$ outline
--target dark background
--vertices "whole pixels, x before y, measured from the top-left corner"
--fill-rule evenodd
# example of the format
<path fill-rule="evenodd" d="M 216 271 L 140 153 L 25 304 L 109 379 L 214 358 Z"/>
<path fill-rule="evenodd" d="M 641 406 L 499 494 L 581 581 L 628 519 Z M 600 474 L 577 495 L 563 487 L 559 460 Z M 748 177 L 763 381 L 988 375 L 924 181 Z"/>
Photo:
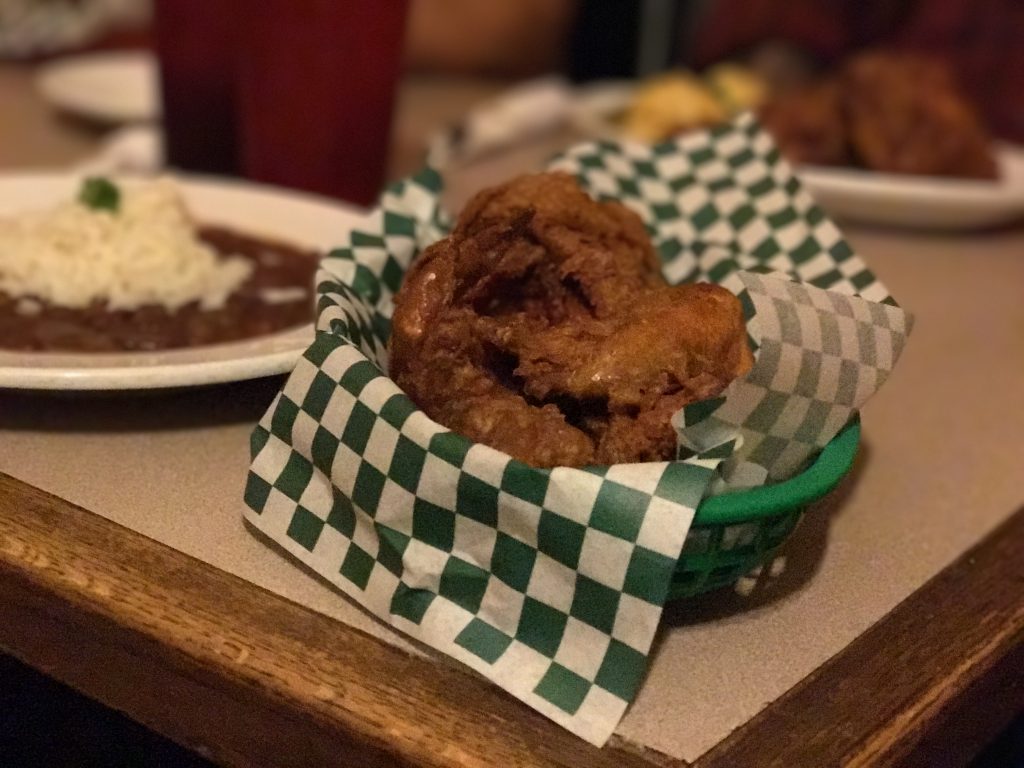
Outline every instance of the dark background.
<path fill-rule="evenodd" d="M 0 765 L 11 768 L 44 766 L 52 768 L 209 768 L 213 764 L 152 732 L 121 714 L 99 704 L 67 687 L 48 678 L 8 656 L 0 655 Z M 1024 713 L 971 764 L 970 768 L 1024 768 Z"/>

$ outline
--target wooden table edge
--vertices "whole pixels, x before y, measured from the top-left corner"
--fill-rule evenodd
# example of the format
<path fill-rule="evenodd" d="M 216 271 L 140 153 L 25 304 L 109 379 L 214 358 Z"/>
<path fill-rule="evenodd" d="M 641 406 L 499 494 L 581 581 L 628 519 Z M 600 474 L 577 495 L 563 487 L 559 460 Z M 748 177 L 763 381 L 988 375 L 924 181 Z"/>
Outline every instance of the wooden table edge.
<path fill-rule="evenodd" d="M 0 474 L 0 598 L 6 617 L 0 624 L 0 648 L 172 739 L 225 765 L 415 765 L 686 766 L 683 761 L 614 741 L 602 750 L 588 745 L 471 673 L 407 654 L 342 623 L 298 605 L 20 481 Z M 958 746 L 976 748 L 1024 705 L 1024 577 L 1012 564 L 1024 561 L 1024 513 L 1023 509 L 841 652 L 698 761 L 697 766 L 876 764 L 911 760 L 925 748 L 952 750 L 942 726 L 978 696 L 997 709 Z M 898 683 L 884 686 L 870 707 L 857 693 L 877 687 L 880 679 Z M 895 658 L 904 662 L 898 670 L 885 669 Z"/>
<path fill-rule="evenodd" d="M 909 596 L 854 641 L 697 761 L 696 768 L 721 768 L 750 765 L 765 766 L 963 766 L 1024 708 L 1024 507 Z"/>
<path fill-rule="evenodd" d="M 290 601 L 9 476 L 0 474 L 0 638 L 0 649 L 219 763 L 242 766 L 412 765 L 417 766 L 544 766 L 647 767 L 653 763 L 631 750 L 592 747 L 470 672 L 408 654 L 349 626 Z"/>

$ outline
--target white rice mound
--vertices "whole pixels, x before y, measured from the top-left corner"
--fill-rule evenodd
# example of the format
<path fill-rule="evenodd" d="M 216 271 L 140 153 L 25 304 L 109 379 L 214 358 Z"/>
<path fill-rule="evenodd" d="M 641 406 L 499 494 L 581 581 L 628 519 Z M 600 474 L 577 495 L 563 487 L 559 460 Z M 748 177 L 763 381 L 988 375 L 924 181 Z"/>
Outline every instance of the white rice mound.
<path fill-rule="evenodd" d="M 76 201 L 66 201 L 49 210 L 29 212 L 0 219 L 0 291 L 14 297 L 32 297 L 61 307 L 84 308 L 95 302 L 103 303 L 111 310 L 133 309 L 145 305 L 162 305 L 171 311 L 195 301 L 204 309 L 222 308 L 230 295 L 252 274 L 252 264 L 239 256 L 224 257 L 198 239 L 196 228 L 175 185 L 167 179 L 138 185 L 122 186 L 118 211 L 96 210 Z"/>

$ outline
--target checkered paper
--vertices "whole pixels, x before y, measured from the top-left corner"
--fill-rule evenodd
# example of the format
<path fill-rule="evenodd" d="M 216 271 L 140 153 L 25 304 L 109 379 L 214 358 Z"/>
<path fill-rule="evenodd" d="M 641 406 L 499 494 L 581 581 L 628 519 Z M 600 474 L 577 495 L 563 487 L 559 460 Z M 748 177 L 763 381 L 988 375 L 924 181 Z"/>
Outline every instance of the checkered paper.
<path fill-rule="evenodd" d="M 912 327 L 911 316 L 899 308 L 754 272 L 737 272 L 736 277 L 744 286 L 741 296 L 749 310 L 748 333 L 758 349 L 758 363 L 748 376 L 734 381 L 720 397 L 682 409 L 673 419 L 683 448 L 698 453 L 728 441 L 736 448 L 718 471 L 720 490 L 786 479 L 794 475 L 845 426 L 888 377 L 900 355 Z"/>
<path fill-rule="evenodd" d="M 648 222 L 670 281 L 710 279 L 732 288 L 745 304 L 758 361 L 745 389 L 735 382 L 721 399 L 696 405 L 675 416 L 681 449 L 678 461 L 604 467 L 535 469 L 449 431 L 419 411 L 386 375 L 392 297 L 416 253 L 445 233 L 448 222 L 439 205 L 440 175 L 430 168 L 388 190 L 374 214 L 321 264 L 316 337 L 252 436 L 252 463 L 246 488 L 247 518 L 255 527 L 384 621 L 478 671 L 547 716 L 596 745 L 608 739 L 640 684 L 668 588 L 697 505 L 716 477 L 719 484 L 738 478 L 782 477 L 830 439 L 895 364 L 908 326 L 903 310 L 857 298 L 889 299 L 886 292 L 794 180 L 765 135 L 749 117 L 730 126 L 658 147 L 605 143 L 576 146 L 554 165 L 575 173 L 594 196 L 622 199 Z M 858 376 L 852 390 L 846 380 L 852 363 Z M 801 412 L 789 403 L 799 396 L 809 403 Z M 783 273 L 783 278 L 755 273 L 766 269 Z M 857 346 L 846 339 L 850 320 Z"/>

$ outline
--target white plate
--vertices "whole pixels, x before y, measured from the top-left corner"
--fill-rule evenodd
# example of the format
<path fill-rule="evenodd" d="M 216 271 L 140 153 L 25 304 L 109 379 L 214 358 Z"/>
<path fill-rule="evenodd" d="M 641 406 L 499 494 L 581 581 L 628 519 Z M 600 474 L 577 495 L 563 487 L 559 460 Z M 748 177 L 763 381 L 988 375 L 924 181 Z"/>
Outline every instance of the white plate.
<path fill-rule="evenodd" d="M 250 379 L 288 372 L 311 341 L 314 332 L 311 325 L 249 340 L 184 349 L 141 353 L 77 353 L 0 351 L 0 388 L 59 390 L 124 390 L 195 386 Z M 239 181 L 182 175 L 175 177 L 190 209 L 202 223 L 223 225 L 325 252 L 342 241 L 345 235 L 364 215 L 362 211 L 316 196 Z M 32 208 L 42 208 L 75 195 L 81 178 L 71 174 L 36 173 L 20 175 L 0 175 L 0 217 Z M 124 185 L 139 181 L 119 180 Z"/>
<path fill-rule="evenodd" d="M 616 140 L 626 138 L 617 119 L 622 116 L 629 105 L 637 88 L 636 80 L 603 80 L 579 86 L 576 90 L 569 111 L 569 121 L 575 129 L 589 138 Z"/>
<path fill-rule="evenodd" d="M 998 143 L 994 149 L 1001 176 L 996 182 L 879 173 L 860 170 L 805 166 L 795 168 L 795 172 L 822 207 L 834 218 L 867 223 L 940 230 L 967 230 L 1002 224 L 1024 216 L 1024 148 Z M 635 81 L 608 81 L 581 87 L 570 110 L 570 119 L 576 130 L 592 138 L 624 138 L 614 117 L 626 109 L 636 88 Z"/>
<path fill-rule="evenodd" d="M 996 181 L 964 180 L 878 173 L 867 171 L 805 166 L 796 170 L 804 184 L 823 208 L 835 217 L 859 222 L 938 230 L 966 230 L 1002 224 L 1021 217 L 1024 212 L 1024 150 L 1010 145 L 997 145 L 995 152 L 1001 178 Z"/>
<path fill-rule="evenodd" d="M 37 79 L 37 85 L 44 98 L 56 107 L 79 116 L 106 123 L 115 124 L 156 120 L 160 113 L 160 98 L 157 60 L 150 52 L 98 53 L 61 59 L 42 68 Z"/>

